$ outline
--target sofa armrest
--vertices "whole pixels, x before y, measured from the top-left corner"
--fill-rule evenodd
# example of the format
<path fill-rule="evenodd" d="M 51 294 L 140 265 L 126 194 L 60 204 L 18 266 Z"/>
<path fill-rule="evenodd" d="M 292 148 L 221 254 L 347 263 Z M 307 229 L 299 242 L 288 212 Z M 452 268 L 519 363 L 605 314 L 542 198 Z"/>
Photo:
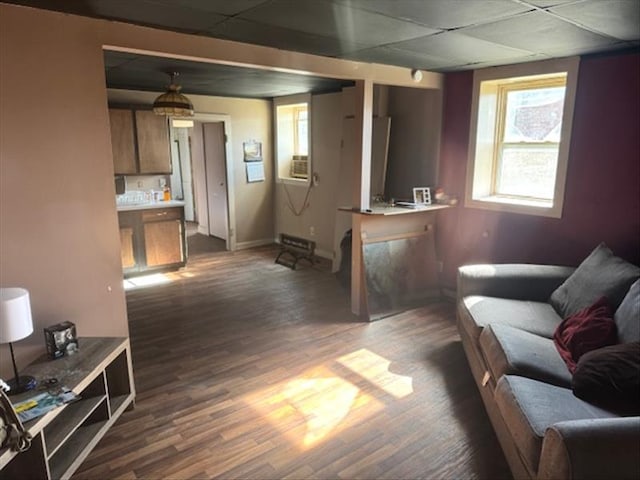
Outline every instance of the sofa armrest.
<path fill-rule="evenodd" d="M 597 479 L 606 478 L 627 479 L 637 479 L 640 474 L 640 416 L 614 418 L 579 420 L 560 422 L 547 429 L 544 437 L 538 473 L 538 479 Z"/>
<path fill-rule="evenodd" d="M 457 290 L 458 300 L 471 295 L 478 295 L 525 300 L 546 302 L 555 289 L 559 286 L 574 272 L 575 268 L 569 267 L 546 265 L 520 264 L 485 264 L 464 266 L 458 268 L 458 279 Z"/>

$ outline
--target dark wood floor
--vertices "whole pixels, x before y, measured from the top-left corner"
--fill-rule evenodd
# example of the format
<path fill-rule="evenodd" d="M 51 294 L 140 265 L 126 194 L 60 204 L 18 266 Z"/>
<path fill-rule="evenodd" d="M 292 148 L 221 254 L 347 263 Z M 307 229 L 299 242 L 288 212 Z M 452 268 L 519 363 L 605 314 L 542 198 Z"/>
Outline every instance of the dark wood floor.
<path fill-rule="evenodd" d="M 396 478 L 504 478 L 510 475 L 471 376 L 454 324 L 453 304 L 441 302 L 372 323 L 361 322 L 350 313 L 348 296 L 324 265 L 312 268 L 304 265 L 295 271 L 273 263 L 277 250 L 268 247 L 246 251 L 196 256 L 184 270 L 168 275 L 172 283 L 127 292 L 137 399 L 136 408 L 124 415 L 96 447 L 74 478 L 81 479 L 133 478 Z"/>

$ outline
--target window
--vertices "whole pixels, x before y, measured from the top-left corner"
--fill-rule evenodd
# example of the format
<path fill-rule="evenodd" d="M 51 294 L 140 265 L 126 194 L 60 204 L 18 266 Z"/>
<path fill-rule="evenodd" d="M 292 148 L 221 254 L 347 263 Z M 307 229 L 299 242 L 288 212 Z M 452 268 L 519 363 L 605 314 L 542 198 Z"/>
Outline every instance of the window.
<path fill-rule="evenodd" d="M 310 157 L 309 153 L 310 139 L 310 95 L 297 95 L 288 97 L 281 97 L 274 100 L 276 148 L 276 153 L 278 180 L 298 184 L 308 184 L 310 176 Z"/>
<path fill-rule="evenodd" d="M 472 107 L 472 126 L 465 206 L 561 218 L 577 73 L 578 59 L 574 58 L 476 71 L 474 78 L 474 95 Z"/>

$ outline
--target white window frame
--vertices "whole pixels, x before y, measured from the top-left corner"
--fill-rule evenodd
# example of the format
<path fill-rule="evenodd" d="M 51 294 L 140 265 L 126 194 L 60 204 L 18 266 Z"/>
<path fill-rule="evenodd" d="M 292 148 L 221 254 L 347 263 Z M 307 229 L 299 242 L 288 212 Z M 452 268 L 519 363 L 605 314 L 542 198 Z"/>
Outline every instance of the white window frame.
<path fill-rule="evenodd" d="M 576 91 L 579 66 L 579 56 L 560 59 L 476 70 L 474 76 L 469 146 L 464 207 L 558 218 L 561 218 L 563 206 Z M 500 120 L 497 116 L 500 108 L 498 91 L 500 85 L 526 80 L 541 79 L 559 74 L 566 73 L 566 85 L 564 106 L 553 199 L 553 201 L 493 194 L 495 184 L 496 166 L 495 158 L 499 147 L 497 140 Z"/>
<path fill-rule="evenodd" d="M 312 141 L 311 134 L 312 126 L 311 124 L 312 112 L 311 94 L 300 94 L 274 98 L 273 100 L 274 136 L 274 145 L 276 176 L 276 182 L 288 184 L 305 186 L 310 184 L 312 175 Z M 292 152 L 283 152 L 283 149 L 279 147 L 280 143 L 278 133 L 278 106 L 305 104 L 307 105 L 307 127 L 308 149 L 307 159 L 308 163 L 308 173 L 307 178 L 298 178 L 291 176 Z M 297 123 L 294 119 L 292 126 L 294 132 L 293 136 L 294 146 L 294 150 L 297 143 L 297 134 L 296 136 Z"/>

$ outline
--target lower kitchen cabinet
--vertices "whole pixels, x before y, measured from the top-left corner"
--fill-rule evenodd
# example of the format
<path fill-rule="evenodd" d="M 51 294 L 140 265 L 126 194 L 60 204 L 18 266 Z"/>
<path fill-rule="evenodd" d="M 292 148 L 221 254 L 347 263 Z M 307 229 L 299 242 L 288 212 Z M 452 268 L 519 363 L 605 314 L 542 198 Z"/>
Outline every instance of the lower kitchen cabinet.
<path fill-rule="evenodd" d="M 184 211 L 182 206 L 141 210 L 125 211 L 119 212 L 122 266 L 125 278 L 136 275 L 151 272 L 178 268 L 186 264 L 186 249 Z"/>

